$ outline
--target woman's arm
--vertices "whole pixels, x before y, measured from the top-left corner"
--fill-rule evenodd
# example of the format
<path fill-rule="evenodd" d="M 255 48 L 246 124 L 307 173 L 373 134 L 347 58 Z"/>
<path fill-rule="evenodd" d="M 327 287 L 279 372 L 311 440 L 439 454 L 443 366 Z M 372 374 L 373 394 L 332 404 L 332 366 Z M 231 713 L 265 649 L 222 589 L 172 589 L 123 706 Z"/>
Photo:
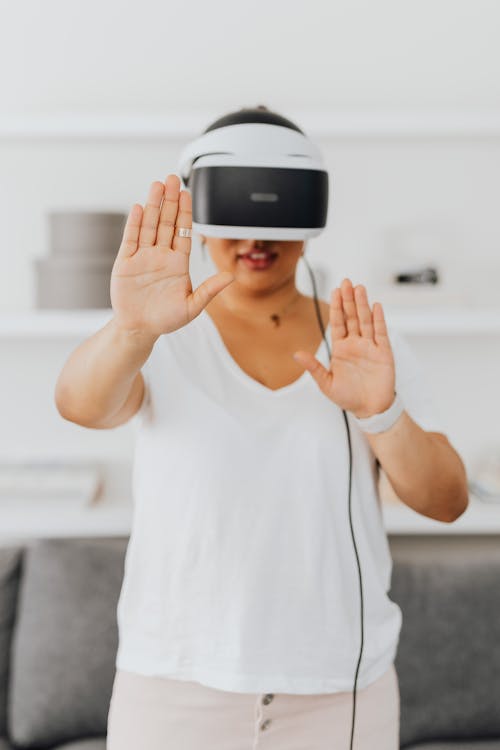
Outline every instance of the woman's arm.
<path fill-rule="evenodd" d="M 364 433 L 385 474 L 399 499 L 413 509 L 421 514 L 440 521 L 453 522 L 466 510 L 468 503 L 468 484 L 464 465 L 460 457 L 443 433 L 424 431 L 411 417 L 405 410 L 390 429 L 379 433 Z"/>
<path fill-rule="evenodd" d="M 131 418 L 139 408 L 143 397 L 144 381 L 139 371 L 151 353 L 157 336 L 147 333 L 135 332 L 121 329 L 113 317 L 103 328 L 83 342 L 68 358 L 58 378 L 55 389 L 55 403 L 60 414 L 66 419 L 86 427 L 99 428 L 107 428 L 119 425 Z"/>
<path fill-rule="evenodd" d="M 324 394 L 344 410 L 349 410 L 357 419 L 364 419 L 386 411 L 394 400 L 395 388 L 395 363 L 382 305 L 376 301 L 371 311 L 364 285 L 358 285 L 354 290 L 350 279 L 346 279 L 332 293 L 330 311 L 332 354 L 328 370 L 311 353 L 300 351 L 294 354 L 309 371 Z M 367 437 L 377 459 L 399 498 L 418 512 L 437 520 L 453 522 L 468 506 L 468 486 L 464 464 L 443 433 L 425 431 L 404 410 L 391 428 L 380 433 L 368 433 Z"/>
<path fill-rule="evenodd" d="M 151 185 L 145 207 L 135 203 L 129 213 L 120 247 L 114 262 L 110 282 L 110 295 L 114 317 L 110 322 L 76 349 L 65 364 L 56 385 L 55 396 L 56 406 L 63 417 L 84 426 L 97 428 L 112 427 L 124 422 L 138 410 L 144 394 L 144 382 L 139 370 L 149 356 L 158 337 L 177 330 L 197 316 L 213 297 L 235 279 L 232 273 L 222 272 L 209 277 L 193 292 L 189 269 L 191 238 L 177 233 L 177 228 L 192 229 L 191 194 L 186 190 L 180 190 L 180 178 L 171 173 L 164 184 L 156 180 Z"/>

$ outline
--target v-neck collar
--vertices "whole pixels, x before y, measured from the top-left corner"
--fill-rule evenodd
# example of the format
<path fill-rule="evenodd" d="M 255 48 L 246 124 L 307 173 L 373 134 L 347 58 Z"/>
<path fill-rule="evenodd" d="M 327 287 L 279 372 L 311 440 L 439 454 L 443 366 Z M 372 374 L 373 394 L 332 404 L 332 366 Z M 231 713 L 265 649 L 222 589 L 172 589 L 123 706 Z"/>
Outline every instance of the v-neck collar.
<path fill-rule="evenodd" d="M 239 378 L 243 382 L 257 393 L 261 393 L 266 394 L 271 397 L 277 397 L 292 393 L 302 387 L 312 377 L 307 369 L 295 380 L 288 384 L 277 389 L 271 389 L 258 381 L 246 373 L 239 365 L 229 352 L 217 327 L 208 312 L 203 308 L 199 316 L 201 319 L 206 321 L 207 328 L 211 332 L 212 340 L 232 370 Z M 318 360 L 325 346 L 325 339 L 324 337 L 314 355 Z M 325 332 L 325 337 L 329 336 L 330 328 L 330 323 L 328 323 Z"/>

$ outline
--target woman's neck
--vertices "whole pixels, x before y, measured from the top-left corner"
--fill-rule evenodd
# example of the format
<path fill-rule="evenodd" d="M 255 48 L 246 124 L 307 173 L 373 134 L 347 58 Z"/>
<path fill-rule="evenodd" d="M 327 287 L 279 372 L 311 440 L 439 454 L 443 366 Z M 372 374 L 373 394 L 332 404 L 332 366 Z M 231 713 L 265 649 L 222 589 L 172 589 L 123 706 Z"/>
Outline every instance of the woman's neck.
<path fill-rule="evenodd" d="M 297 310 L 306 297 L 300 293 L 293 284 L 274 291 L 263 293 L 242 292 L 238 289 L 227 287 L 212 299 L 207 308 L 217 309 L 233 316 L 248 319 L 264 319 L 269 318 L 273 315 L 286 315 L 288 311 L 291 313 Z"/>

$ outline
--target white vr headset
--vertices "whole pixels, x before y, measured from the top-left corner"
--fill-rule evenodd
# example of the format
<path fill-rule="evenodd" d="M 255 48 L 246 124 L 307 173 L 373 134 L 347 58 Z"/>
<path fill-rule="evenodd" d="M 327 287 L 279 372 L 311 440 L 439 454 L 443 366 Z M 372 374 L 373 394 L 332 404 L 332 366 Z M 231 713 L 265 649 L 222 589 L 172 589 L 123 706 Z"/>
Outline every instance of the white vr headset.
<path fill-rule="evenodd" d="M 189 190 L 192 196 L 193 230 L 208 236 L 239 239 L 295 240 L 318 236 L 326 225 L 328 202 L 328 177 L 320 151 L 296 125 L 279 115 L 258 108 L 239 111 L 219 119 L 182 150 L 178 164 L 178 173 L 185 189 Z"/>

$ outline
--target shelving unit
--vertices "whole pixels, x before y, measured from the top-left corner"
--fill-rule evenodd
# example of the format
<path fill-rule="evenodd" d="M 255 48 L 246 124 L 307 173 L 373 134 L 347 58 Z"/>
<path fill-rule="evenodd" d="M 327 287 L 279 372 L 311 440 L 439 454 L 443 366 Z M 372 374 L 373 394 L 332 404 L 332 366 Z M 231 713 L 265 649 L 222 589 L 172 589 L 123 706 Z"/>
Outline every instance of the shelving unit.
<path fill-rule="evenodd" d="M 495 334 L 500 332 L 500 308 L 450 307 L 430 307 L 418 308 L 383 305 L 387 323 L 402 333 L 411 334 L 434 335 Z M 73 337 L 77 338 L 90 335 L 103 326 L 113 315 L 112 309 L 69 310 L 28 310 L 0 312 L 0 338 L 39 337 Z"/>
<path fill-rule="evenodd" d="M 3 117 L 0 126 L 0 141 L 16 141 L 20 146 L 33 140 L 63 145 L 82 138 L 85 142 L 128 140 L 145 141 L 158 140 L 184 142 L 199 134 L 200 128 L 219 116 L 220 112 L 200 110 L 144 116 L 124 113 L 113 115 L 59 113 L 55 115 L 24 115 Z M 500 113 L 494 111 L 481 113 L 459 112 L 340 112 L 295 110 L 288 113 L 291 119 L 301 123 L 312 138 L 392 139 L 500 138 Z M 71 504 L 42 503 L 37 507 L 0 503 L 0 545 L 8 538 L 24 538 L 50 536 L 121 536 L 130 533 L 133 507 L 123 498 L 98 502 L 94 507 L 78 508 Z M 65 343 L 83 339 L 103 327 L 113 314 L 109 308 L 98 310 L 19 310 L 0 312 L 0 341 L 4 348 L 17 342 L 56 341 Z M 434 307 L 432 303 L 416 308 L 384 304 L 387 322 L 403 334 L 434 336 L 500 335 L 500 300 L 498 309 L 461 306 Z M 500 505 L 486 504 L 472 497 L 466 514 L 450 525 L 424 517 L 402 503 L 392 502 L 383 503 L 384 521 L 388 534 L 500 534 Z"/>

